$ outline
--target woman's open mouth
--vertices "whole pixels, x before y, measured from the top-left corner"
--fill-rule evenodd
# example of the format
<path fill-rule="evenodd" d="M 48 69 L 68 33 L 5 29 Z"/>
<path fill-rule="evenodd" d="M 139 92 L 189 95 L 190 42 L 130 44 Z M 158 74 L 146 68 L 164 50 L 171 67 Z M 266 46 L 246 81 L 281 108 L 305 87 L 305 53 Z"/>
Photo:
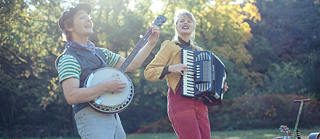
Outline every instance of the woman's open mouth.
<path fill-rule="evenodd" d="M 184 29 L 189 29 L 189 26 L 185 25 L 181 28 Z"/>

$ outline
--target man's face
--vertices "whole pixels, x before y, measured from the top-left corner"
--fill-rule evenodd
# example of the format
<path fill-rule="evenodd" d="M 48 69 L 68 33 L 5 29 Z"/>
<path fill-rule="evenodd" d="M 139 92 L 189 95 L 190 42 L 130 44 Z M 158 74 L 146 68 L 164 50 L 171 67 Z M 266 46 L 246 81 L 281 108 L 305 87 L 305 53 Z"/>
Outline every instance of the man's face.
<path fill-rule="evenodd" d="M 73 24 L 73 27 L 67 29 L 75 34 L 73 35 L 82 36 L 88 37 L 94 33 L 93 29 L 92 28 L 93 25 L 90 17 L 84 10 L 80 10 L 74 15 L 73 20 L 74 20 Z"/>

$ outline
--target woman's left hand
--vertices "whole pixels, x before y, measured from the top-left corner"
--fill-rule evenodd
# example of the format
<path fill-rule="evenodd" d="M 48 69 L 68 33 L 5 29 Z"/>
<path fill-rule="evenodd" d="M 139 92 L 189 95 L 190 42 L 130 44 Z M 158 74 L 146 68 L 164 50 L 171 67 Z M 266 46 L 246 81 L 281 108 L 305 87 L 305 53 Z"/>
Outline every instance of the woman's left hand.
<path fill-rule="evenodd" d="M 227 83 L 225 83 L 223 89 L 224 93 L 223 91 L 224 94 L 226 92 L 228 88 Z"/>

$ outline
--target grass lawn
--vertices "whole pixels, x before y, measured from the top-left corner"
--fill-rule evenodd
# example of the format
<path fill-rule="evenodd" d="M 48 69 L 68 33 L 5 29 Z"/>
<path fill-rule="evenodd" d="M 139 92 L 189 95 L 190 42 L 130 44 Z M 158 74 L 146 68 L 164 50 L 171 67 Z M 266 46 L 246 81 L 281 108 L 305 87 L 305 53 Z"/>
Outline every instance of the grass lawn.
<path fill-rule="evenodd" d="M 245 130 L 225 131 L 216 131 L 212 132 L 211 137 L 211 139 L 271 139 L 275 137 L 282 136 L 286 136 L 286 134 L 282 132 L 281 132 L 277 129 L 260 129 L 258 130 Z M 174 134 L 176 133 L 148 133 L 144 134 L 131 134 L 127 135 L 127 139 L 178 139 L 178 137 Z M 299 132 L 300 130 L 301 139 L 307 139 L 310 133 L 316 132 L 320 132 L 320 128 L 318 129 L 300 129 Z M 292 133 L 294 129 L 291 129 Z"/>
<path fill-rule="evenodd" d="M 281 132 L 277 129 L 261 129 L 257 130 L 245 130 L 225 131 L 215 131 L 211 133 L 211 139 L 273 139 L 274 137 L 285 136 L 286 136 L 286 134 L 282 132 Z M 128 134 L 126 139 L 178 139 L 178 138 L 175 133 L 147 133 L 143 134 Z M 320 128 L 316 129 L 299 129 L 301 137 L 301 139 L 307 139 L 310 133 L 319 132 L 320 132 Z M 53 138 L 45 138 L 48 139 L 82 139 L 79 137 L 69 137 L 65 138 L 61 137 L 57 137 Z M 38 139 L 36 138 L 25 138 L 28 139 Z M 291 129 L 292 133 L 294 129 Z"/>

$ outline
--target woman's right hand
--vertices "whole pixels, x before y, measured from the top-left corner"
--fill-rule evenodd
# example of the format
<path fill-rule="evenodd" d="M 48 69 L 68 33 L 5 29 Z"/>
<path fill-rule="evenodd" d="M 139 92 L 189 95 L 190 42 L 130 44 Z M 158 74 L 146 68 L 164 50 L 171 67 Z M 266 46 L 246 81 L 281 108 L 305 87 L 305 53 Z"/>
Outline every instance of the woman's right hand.
<path fill-rule="evenodd" d="M 188 67 L 185 65 L 181 63 L 180 64 L 172 65 L 171 64 L 168 68 L 168 71 L 172 73 L 178 73 L 182 75 L 183 76 L 185 75 L 181 72 L 184 71 L 188 71 Z"/>

